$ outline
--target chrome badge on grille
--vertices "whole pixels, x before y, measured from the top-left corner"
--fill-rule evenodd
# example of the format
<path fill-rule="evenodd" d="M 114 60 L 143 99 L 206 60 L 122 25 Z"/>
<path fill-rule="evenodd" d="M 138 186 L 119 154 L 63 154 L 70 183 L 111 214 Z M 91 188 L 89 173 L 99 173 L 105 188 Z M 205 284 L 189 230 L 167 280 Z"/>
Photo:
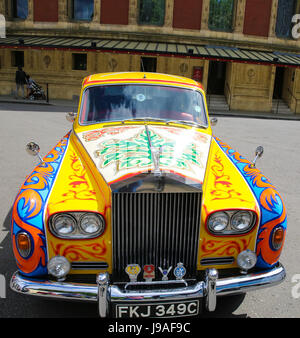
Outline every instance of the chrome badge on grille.
<path fill-rule="evenodd" d="M 154 265 L 145 265 L 144 268 L 144 272 L 143 277 L 146 281 L 147 282 L 151 282 L 155 277 L 155 269 Z"/>
<path fill-rule="evenodd" d="M 137 264 L 131 264 L 126 266 L 125 272 L 128 274 L 129 277 L 131 282 L 135 282 L 137 281 L 137 277 L 141 271 L 141 269 L 139 265 Z"/>
<path fill-rule="evenodd" d="M 183 267 L 183 263 L 178 263 L 175 269 L 174 270 L 174 276 L 175 276 L 177 280 L 182 280 L 186 273 L 186 270 L 184 266 Z"/>
<path fill-rule="evenodd" d="M 164 281 L 168 280 L 168 275 L 172 268 L 172 266 L 167 269 L 163 269 L 160 267 L 158 268 L 162 275 L 162 280 Z"/>

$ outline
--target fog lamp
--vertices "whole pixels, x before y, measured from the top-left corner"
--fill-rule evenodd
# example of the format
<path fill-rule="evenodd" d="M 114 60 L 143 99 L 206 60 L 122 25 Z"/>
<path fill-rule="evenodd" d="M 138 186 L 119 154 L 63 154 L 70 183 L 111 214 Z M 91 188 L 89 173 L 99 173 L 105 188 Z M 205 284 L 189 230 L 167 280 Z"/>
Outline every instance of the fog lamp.
<path fill-rule="evenodd" d="M 57 278 L 58 281 L 63 281 L 68 273 L 69 273 L 71 266 L 70 262 L 64 257 L 62 256 L 56 256 L 52 258 L 51 258 L 48 263 L 47 265 L 48 271 L 48 273 Z"/>
<path fill-rule="evenodd" d="M 257 261 L 257 257 L 255 253 L 252 251 L 248 249 L 246 250 L 241 252 L 237 257 L 237 263 L 242 270 L 242 273 L 246 273 L 247 271 L 248 270 L 254 267 Z"/>

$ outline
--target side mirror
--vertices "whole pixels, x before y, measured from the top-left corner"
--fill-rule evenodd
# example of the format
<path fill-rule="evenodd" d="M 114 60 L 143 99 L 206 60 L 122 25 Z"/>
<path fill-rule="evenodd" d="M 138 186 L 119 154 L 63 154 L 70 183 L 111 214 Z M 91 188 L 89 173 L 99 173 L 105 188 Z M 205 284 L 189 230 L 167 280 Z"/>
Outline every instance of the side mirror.
<path fill-rule="evenodd" d="M 257 159 L 258 158 L 262 157 L 264 150 L 265 149 L 261 146 L 259 146 L 256 148 L 255 155 L 256 157 L 257 155 Z"/>
<path fill-rule="evenodd" d="M 66 118 L 69 122 L 73 123 L 77 115 L 77 114 L 73 112 L 70 112 L 66 114 Z"/>
<path fill-rule="evenodd" d="M 255 157 L 251 166 L 251 167 L 255 167 L 257 159 L 262 157 L 262 156 L 264 152 L 264 148 L 262 146 L 258 146 L 255 151 Z"/>
<path fill-rule="evenodd" d="M 39 145 L 34 142 L 31 142 L 26 145 L 26 150 L 29 154 L 33 156 L 37 156 L 39 154 L 40 150 L 40 149 Z"/>
<path fill-rule="evenodd" d="M 217 124 L 218 120 L 217 118 L 212 118 L 210 121 L 211 126 L 215 126 Z"/>
<path fill-rule="evenodd" d="M 39 154 L 40 150 L 40 149 L 39 145 L 34 142 L 30 142 L 26 145 L 26 149 L 27 153 L 33 156 L 38 156 L 40 160 L 41 162 L 42 160 L 42 159 Z"/>

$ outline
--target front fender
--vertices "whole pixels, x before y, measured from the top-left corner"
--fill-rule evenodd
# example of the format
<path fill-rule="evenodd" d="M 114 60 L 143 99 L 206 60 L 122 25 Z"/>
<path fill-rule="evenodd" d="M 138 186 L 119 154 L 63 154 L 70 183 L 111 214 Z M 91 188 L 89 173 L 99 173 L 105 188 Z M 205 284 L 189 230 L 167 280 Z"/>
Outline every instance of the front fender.
<path fill-rule="evenodd" d="M 257 168 L 253 167 L 251 162 L 247 160 L 225 143 L 216 137 L 214 137 L 216 141 L 224 152 L 229 158 L 240 172 L 248 184 L 259 204 L 261 216 L 256 243 L 257 262 L 256 266 L 260 268 L 271 268 L 278 262 L 283 246 L 284 240 L 279 250 L 274 249 L 271 238 L 274 231 L 277 227 L 281 227 L 284 231 L 284 239 L 286 234 L 287 222 L 286 208 L 279 193 L 266 177 Z"/>
<path fill-rule="evenodd" d="M 17 196 L 14 203 L 12 213 L 12 224 L 11 231 L 13 251 L 15 256 L 16 262 L 18 267 L 22 273 L 28 276 L 34 276 L 47 274 L 47 248 L 45 234 L 44 213 L 47 200 L 52 188 L 69 142 L 70 132 L 62 138 L 62 139 L 44 158 L 42 162 L 36 167 L 30 175 L 28 175 Z M 31 252 L 27 258 L 23 258 L 19 252 L 16 243 L 16 235 L 21 232 L 25 232 L 31 237 Z"/>

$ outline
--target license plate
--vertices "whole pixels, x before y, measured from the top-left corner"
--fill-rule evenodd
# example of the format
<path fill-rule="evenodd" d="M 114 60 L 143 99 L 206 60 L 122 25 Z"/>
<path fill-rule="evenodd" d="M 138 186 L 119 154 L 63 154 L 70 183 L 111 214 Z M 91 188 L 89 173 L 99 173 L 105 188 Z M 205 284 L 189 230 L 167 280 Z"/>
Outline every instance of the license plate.
<path fill-rule="evenodd" d="M 199 300 L 194 300 L 192 301 L 181 301 L 169 303 L 156 303 L 134 304 L 119 304 L 115 306 L 115 314 L 116 318 L 160 318 L 173 317 L 190 316 L 194 316 L 199 314 Z"/>

